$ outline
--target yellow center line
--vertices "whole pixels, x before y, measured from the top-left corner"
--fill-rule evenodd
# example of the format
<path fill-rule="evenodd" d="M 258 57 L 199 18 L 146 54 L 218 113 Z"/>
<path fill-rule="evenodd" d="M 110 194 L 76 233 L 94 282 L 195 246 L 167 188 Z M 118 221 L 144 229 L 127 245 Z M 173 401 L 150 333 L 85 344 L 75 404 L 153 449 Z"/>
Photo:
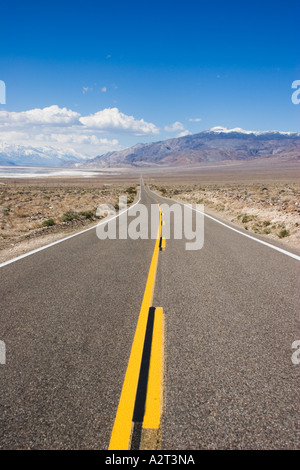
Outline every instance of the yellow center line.
<path fill-rule="evenodd" d="M 152 341 L 151 350 L 151 354 L 146 399 L 145 412 L 142 429 L 158 429 L 160 425 L 160 419 L 162 407 L 162 391 L 163 369 L 163 342 L 164 332 L 163 307 L 156 307 L 155 312 Z"/>
<path fill-rule="evenodd" d="M 161 233 L 161 212 L 160 210 L 158 232 L 153 254 L 149 271 L 145 290 L 139 316 L 125 377 L 118 407 L 108 450 L 128 450 L 130 445 L 132 429 L 133 424 L 132 420 L 138 383 L 141 362 L 147 323 L 149 310 L 152 303 L 155 283 L 158 260 L 159 248 Z"/>

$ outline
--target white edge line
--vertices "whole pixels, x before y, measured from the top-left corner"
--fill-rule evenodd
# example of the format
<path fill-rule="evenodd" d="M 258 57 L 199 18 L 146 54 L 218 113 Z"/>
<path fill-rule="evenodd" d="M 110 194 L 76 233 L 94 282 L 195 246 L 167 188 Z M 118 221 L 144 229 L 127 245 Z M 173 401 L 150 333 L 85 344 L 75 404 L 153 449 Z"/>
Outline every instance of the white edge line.
<path fill-rule="evenodd" d="M 118 217 L 139 203 L 141 198 L 141 192 L 140 190 L 139 200 L 134 204 L 126 209 L 111 217 L 107 217 L 104 221 L 100 222 L 93 226 L 76 233 L 59 240 L 57 240 L 51 243 L 38 248 L 34 250 L 30 251 L 12 259 L 7 261 L 0 264 L 0 268 L 15 262 L 29 256 L 46 249 L 56 245 L 77 236 L 89 231 L 95 229 L 99 226 L 105 224 L 114 219 Z"/>
<path fill-rule="evenodd" d="M 207 214 L 206 213 L 194 208 L 190 208 L 193 210 L 200 213 L 214 221 L 237 233 L 255 241 L 271 248 L 275 250 L 293 258 L 299 261 L 300 261 L 300 256 L 290 252 L 271 244 L 248 234 L 244 233 L 237 229 L 232 227 L 221 221 Z M 148 185 L 148 187 L 149 191 L 157 195 L 162 198 L 167 200 L 171 200 L 184 206 L 190 207 L 189 206 L 189 205 L 176 200 L 171 198 L 165 198 L 154 191 L 151 190 Z"/>

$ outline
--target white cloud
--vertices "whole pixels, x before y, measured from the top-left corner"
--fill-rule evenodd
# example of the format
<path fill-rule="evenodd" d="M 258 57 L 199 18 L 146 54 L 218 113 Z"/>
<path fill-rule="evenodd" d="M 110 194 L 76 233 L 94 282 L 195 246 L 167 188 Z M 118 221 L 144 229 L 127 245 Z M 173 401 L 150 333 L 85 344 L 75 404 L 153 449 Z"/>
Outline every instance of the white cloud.
<path fill-rule="evenodd" d="M 183 130 L 183 131 L 179 133 L 176 137 L 185 137 L 183 136 L 191 135 L 191 132 L 187 130 Z"/>
<path fill-rule="evenodd" d="M 100 145 L 104 144 L 107 145 L 114 146 L 118 145 L 118 140 L 114 139 L 110 140 L 106 138 L 100 138 L 93 134 L 89 135 L 80 133 L 80 134 L 73 133 L 65 134 L 53 133 L 46 137 L 52 142 L 62 143 L 81 144 Z M 39 138 L 44 139 L 45 137 L 44 135 L 40 135 Z"/>
<path fill-rule="evenodd" d="M 164 129 L 168 132 L 177 132 L 179 133 L 175 136 L 177 137 L 181 137 L 192 134 L 191 133 L 191 132 L 185 129 L 183 124 L 181 122 L 177 121 L 170 126 L 165 126 Z"/>
<path fill-rule="evenodd" d="M 74 133 L 70 132 L 56 133 L 19 133 L 12 131 L 10 132 L 0 132 L 0 146 L 2 142 L 13 145 L 17 145 L 28 146 L 37 148 L 41 148 L 48 146 L 58 150 L 68 150 L 69 154 L 71 149 L 79 156 L 87 157 L 91 156 L 91 157 L 111 151 L 120 150 L 122 149 L 117 139 L 100 138 L 100 137 L 94 134 Z"/>
<path fill-rule="evenodd" d="M 37 126 L 56 127 L 66 126 L 67 127 L 78 126 L 81 131 L 86 130 L 97 130 L 101 132 L 115 133 L 120 132 L 127 132 L 128 134 L 139 135 L 158 134 L 159 130 L 154 124 L 147 122 L 142 119 L 138 120 L 133 117 L 120 112 L 118 108 L 110 108 L 104 109 L 88 116 L 82 116 L 78 113 L 66 108 L 60 108 L 56 105 L 40 109 L 38 108 L 21 112 L 0 111 L 0 130 L 3 129 L 13 128 L 13 130 L 29 126 L 33 127 Z"/>
<path fill-rule="evenodd" d="M 191 122 L 199 122 L 203 119 L 199 118 L 189 118 L 188 121 Z"/>
<path fill-rule="evenodd" d="M 83 87 L 82 89 L 82 93 L 85 94 L 89 91 L 92 91 L 94 89 L 90 87 Z"/>
<path fill-rule="evenodd" d="M 60 108 L 56 105 L 55 105 L 41 109 L 38 108 L 21 112 L 0 111 L 0 127 L 10 127 L 37 126 L 53 125 L 56 126 L 69 126 L 78 123 L 79 113 L 73 111 L 66 108 Z"/>
<path fill-rule="evenodd" d="M 172 124 L 173 125 L 167 126 L 165 126 L 164 129 L 168 132 L 176 132 L 183 131 L 184 129 L 184 125 L 180 122 L 177 121 Z"/>
<path fill-rule="evenodd" d="M 83 156 L 95 156 L 110 151 L 123 149 L 116 138 L 110 139 L 102 134 L 141 135 L 157 134 L 159 130 L 154 124 L 146 122 L 142 119 L 138 120 L 131 116 L 121 113 L 117 108 L 105 109 L 89 116 L 82 116 L 78 113 L 66 108 L 61 108 L 56 105 L 19 112 L 0 111 L 0 141 L 10 144 L 25 145 L 35 147 L 42 147 L 47 145 L 62 151 L 67 146 Z"/>
<path fill-rule="evenodd" d="M 155 134 L 159 133 L 159 129 L 154 124 L 146 122 L 142 119 L 137 121 L 133 116 L 126 115 L 120 112 L 118 108 L 108 108 L 85 117 L 81 117 L 79 120 L 86 128 L 93 129 L 97 129 L 98 131 L 111 133 L 124 132 L 135 135 L 142 135 Z"/>
<path fill-rule="evenodd" d="M 102 87 L 101 91 L 104 93 L 108 92 L 107 91 L 107 87 L 103 86 L 105 87 Z"/>

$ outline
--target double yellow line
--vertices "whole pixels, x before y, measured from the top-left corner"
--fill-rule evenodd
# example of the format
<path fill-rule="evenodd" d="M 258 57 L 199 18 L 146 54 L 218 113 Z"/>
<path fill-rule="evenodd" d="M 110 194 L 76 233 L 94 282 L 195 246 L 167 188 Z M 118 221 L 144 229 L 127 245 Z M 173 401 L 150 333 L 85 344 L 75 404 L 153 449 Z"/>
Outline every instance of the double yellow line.
<path fill-rule="evenodd" d="M 160 245 L 162 218 L 162 214 L 160 209 L 158 232 L 150 267 L 135 334 L 117 411 L 109 446 L 109 450 L 127 450 L 130 448 L 133 425 L 133 416 L 144 344 L 149 311 L 152 304 L 154 291 Z M 163 333 L 164 325 L 162 308 L 156 308 L 155 312 L 151 348 L 150 363 L 148 377 L 144 419 L 142 428 L 145 430 L 158 430 L 160 425 L 160 420 L 162 404 L 163 338 Z"/>

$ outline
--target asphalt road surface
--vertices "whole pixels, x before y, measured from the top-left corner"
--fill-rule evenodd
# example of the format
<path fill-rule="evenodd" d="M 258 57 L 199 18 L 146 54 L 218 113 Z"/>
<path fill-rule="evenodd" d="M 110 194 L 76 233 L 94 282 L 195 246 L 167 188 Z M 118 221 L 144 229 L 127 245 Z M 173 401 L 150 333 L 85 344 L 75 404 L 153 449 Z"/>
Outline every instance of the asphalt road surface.
<path fill-rule="evenodd" d="M 163 307 L 165 322 L 164 347 L 165 362 L 163 390 L 164 404 L 161 422 L 163 449 L 299 449 L 299 366 L 291 362 L 293 341 L 300 339 L 299 320 L 299 261 L 228 229 L 205 217 L 203 249 L 196 251 L 185 251 L 185 240 L 166 240 L 166 250 L 159 254 L 154 305 Z M 94 229 L 0 268 L 1 282 L 0 340 L 6 343 L 6 364 L 0 365 L 0 449 L 107 449 L 110 439 L 155 244 L 155 240 L 99 240 Z M 170 203 L 142 186 L 141 202 L 148 207 L 152 203 Z"/>

